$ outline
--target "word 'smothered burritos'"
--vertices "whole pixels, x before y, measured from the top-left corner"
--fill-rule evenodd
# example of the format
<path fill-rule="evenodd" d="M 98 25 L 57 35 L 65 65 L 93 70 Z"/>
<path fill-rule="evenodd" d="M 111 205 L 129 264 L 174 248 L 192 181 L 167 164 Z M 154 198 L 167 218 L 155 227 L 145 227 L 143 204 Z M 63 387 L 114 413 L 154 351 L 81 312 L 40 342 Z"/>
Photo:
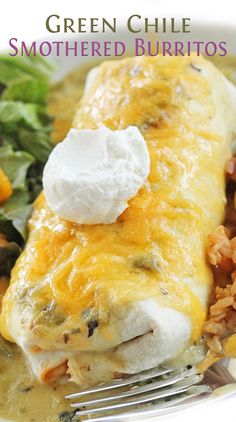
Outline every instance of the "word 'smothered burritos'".
<path fill-rule="evenodd" d="M 74 125 L 77 129 L 96 128 L 102 124 L 112 129 L 123 129 L 131 125 L 137 126 L 146 140 L 151 160 L 151 171 L 147 183 L 129 203 L 128 207 L 115 224 L 89 226 L 66 222 L 49 211 L 43 192 L 36 201 L 30 224 L 30 235 L 25 249 L 12 272 L 11 284 L 4 298 L 1 325 L 3 335 L 21 346 L 27 356 L 35 375 L 43 381 L 49 381 L 67 372 L 78 383 L 95 383 L 115 377 L 121 373 L 134 373 L 176 358 L 200 338 L 207 311 L 209 295 L 212 285 L 212 273 L 206 262 L 205 252 L 208 235 L 224 218 L 225 194 L 224 165 L 230 154 L 230 144 L 235 125 L 236 95 L 234 89 L 215 67 L 202 58 L 193 55 L 189 57 L 130 58 L 122 61 L 106 62 L 90 72 L 81 105 L 76 114 Z"/>

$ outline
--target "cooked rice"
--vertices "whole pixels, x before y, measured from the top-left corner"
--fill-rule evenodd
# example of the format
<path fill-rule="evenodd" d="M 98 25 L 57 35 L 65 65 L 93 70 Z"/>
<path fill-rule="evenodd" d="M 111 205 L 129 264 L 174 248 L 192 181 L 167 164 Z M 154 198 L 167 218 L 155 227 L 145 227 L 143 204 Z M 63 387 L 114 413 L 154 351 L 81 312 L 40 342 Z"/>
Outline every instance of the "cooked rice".
<path fill-rule="evenodd" d="M 224 340 L 231 335 L 236 333 L 236 235 L 236 157 L 232 157 L 226 164 L 226 172 L 228 181 L 227 186 L 227 203 L 225 224 L 218 227 L 209 237 L 208 254 L 208 258 L 214 269 L 214 277 L 215 287 L 209 312 L 209 315 L 204 327 L 204 331 L 206 338 L 206 342 L 211 352 L 215 355 L 220 356 L 224 354 Z"/>

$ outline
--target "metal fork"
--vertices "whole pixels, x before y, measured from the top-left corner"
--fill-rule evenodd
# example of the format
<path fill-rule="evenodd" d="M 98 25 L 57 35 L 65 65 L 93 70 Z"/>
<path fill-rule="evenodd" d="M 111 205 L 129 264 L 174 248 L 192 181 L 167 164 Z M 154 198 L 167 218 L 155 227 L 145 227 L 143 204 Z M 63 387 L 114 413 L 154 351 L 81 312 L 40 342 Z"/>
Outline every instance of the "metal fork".
<path fill-rule="evenodd" d="M 76 399 L 76 402 L 72 403 L 71 407 L 76 408 L 75 414 L 82 420 L 89 422 L 95 421 L 99 422 L 128 421 L 147 419 L 182 409 L 191 404 L 208 399 L 218 388 L 226 385 L 235 383 L 235 379 L 226 368 L 226 362 L 218 362 L 211 367 L 204 375 L 200 374 L 196 366 L 189 366 L 181 370 L 177 370 L 164 368 L 154 369 L 123 379 L 117 380 L 107 384 L 102 384 L 98 386 L 72 394 L 66 396 L 66 399 Z"/>

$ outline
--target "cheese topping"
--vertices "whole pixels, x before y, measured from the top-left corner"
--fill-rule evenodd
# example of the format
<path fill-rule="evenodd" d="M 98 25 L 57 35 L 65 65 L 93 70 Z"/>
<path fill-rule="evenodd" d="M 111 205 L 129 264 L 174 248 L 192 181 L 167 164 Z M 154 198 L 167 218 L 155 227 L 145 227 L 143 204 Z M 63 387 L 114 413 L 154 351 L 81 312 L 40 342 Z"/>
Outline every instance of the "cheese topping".
<path fill-rule="evenodd" d="M 43 183 L 47 202 L 49 206 L 58 216 L 67 220 L 81 224 L 112 224 L 128 206 L 127 201 L 135 196 L 144 183 L 150 171 L 150 160 L 146 143 L 142 135 L 137 127 L 130 126 L 126 129 L 113 131 L 104 126 L 100 126 L 97 130 L 83 130 L 71 129 L 63 142 L 57 145 L 51 154 L 44 170 Z"/>

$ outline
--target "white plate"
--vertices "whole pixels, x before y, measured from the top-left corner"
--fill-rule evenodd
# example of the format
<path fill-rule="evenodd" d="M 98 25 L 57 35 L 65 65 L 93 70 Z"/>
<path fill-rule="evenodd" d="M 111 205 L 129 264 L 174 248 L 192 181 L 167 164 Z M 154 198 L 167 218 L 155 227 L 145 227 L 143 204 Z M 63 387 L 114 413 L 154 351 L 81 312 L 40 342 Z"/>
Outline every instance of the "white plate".
<path fill-rule="evenodd" d="M 212 41 L 216 42 L 225 41 L 227 44 L 227 49 L 229 54 L 236 54 L 236 28 L 222 25 L 223 26 L 211 24 L 206 25 L 194 23 L 191 28 L 191 34 L 180 34 L 170 35 L 166 34 L 161 37 L 157 35 L 153 35 L 153 39 L 172 41 L 174 40 L 179 41 Z M 186 412 L 179 414 L 180 413 L 168 417 L 168 420 L 175 422 L 179 421 L 183 422 L 191 420 L 192 422 L 203 417 L 204 416 L 207 421 L 207 415 L 214 417 L 214 422 L 221 421 L 224 413 L 228 415 L 234 411 L 235 395 L 231 399 L 227 397 L 222 401 L 221 399 L 221 406 L 217 405 L 212 408 L 212 402 L 204 403 L 199 402 L 199 405 L 195 405 L 192 410 L 192 414 L 190 409 Z M 53 76 L 53 80 L 56 81 L 63 77 L 76 67 L 78 68 L 94 59 L 90 57 L 75 57 L 69 56 L 67 57 L 53 57 L 53 59 L 58 65 Z M 127 32 L 122 30 L 115 34 L 109 34 L 109 41 L 125 41 L 127 46 L 127 50 L 132 52 L 133 48 L 134 38 L 139 37 L 145 38 L 147 41 L 147 35 L 141 34 L 132 35 Z M 58 40 L 65 40 L 76 41 L 74 40 L 92 41 L 92 40 L 101 42 L 107 40 L 108 38 L 107 34 L 87 34 L 84 36 L 70 37 L 66 38 L 61 36 L 51 37 L 47 41 Z M 106 57 L 96 57 L 95 60 L 98 63 L 107 59 Z M 234 364 L 233 359 L 231 364 L 236 374 L 236 359 Z M 3 419 L 0 418 L 0 422 L 10 422 Z M 152 421 L 161 419 L 158 418 L 152 419 Z M 204 406 L 204 413 L 202 410 L 202 406 Z"/>

